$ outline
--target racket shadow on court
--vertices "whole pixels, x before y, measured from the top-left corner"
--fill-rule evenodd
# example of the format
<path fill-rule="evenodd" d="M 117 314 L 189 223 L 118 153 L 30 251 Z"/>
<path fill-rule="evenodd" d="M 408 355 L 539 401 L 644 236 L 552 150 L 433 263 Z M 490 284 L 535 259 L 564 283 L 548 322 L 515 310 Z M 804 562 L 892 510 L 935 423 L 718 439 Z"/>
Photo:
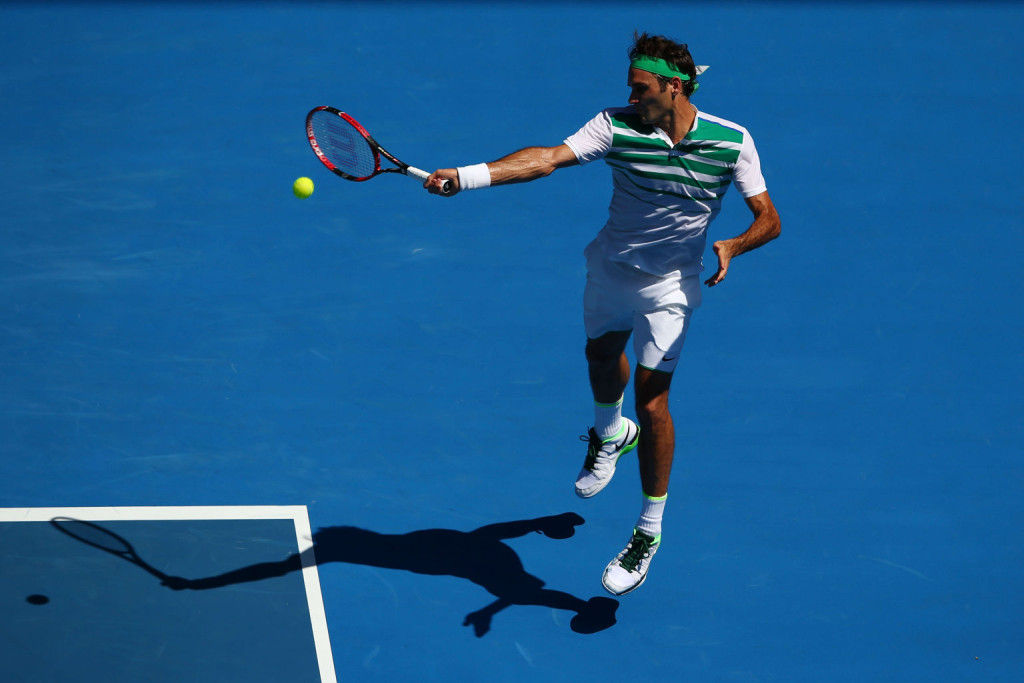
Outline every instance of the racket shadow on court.
<path fill-rule="evenodd" d="M 172 578 L 152 566 L 139 557 L 134 548 L 126 539 L 114 532 L 96 523 L 67 517 L 55 517 L 49 521 L 56 529 L 78 541 L 90 546 L 122 558 L 147 572 L 163 582 Z"/>
<path fill-rule="evenodd" d="M 313 551 L 317 565 L 337 562 L 407 571 L 418 574 L 464 578 L 484 588 L 496 599 L 466 616 L 462 625 L 472 627 L 477 638 L 490 631 L 492 619 L 502 610 L 515 606 L 542 606 L 573 613 L 569 627 L 577 633 L 588 634 L 602 631 L 614 625 L 619 601 L 606 597 L 596 597 L 585 600 L 565 592 L 544 588 L 546 582 L 526 571 L 519 556 L 505 541 L 535 533 L 557 540 L 570 538 L 585 520 L 574 512 L 563 514 L 487 525 L 468 532 L 446 529 L 429 529 L 400 534 L 385 534 L 350 526 L 334 526 L 320 529 L 313 536 Z M 189 579 L 169 575 L 145 563 L 126 540 L 97 524 L 59 517 L 51 523 L 65 533 L 85 543 L 124 558 L 146 571 L 173 590 L 206 590 L 272 578 L 301 570 L 304 558 L 297 552 L 280 561 L 255 564 L 215 576 Z"/>

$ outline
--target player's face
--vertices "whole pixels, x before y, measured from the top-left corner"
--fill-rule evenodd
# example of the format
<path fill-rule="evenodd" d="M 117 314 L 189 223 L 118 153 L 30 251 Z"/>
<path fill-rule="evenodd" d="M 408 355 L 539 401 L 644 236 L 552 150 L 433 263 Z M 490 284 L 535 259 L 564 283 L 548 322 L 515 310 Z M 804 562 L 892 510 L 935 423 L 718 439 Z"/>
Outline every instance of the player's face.
<path fill-rule="evenodd" d="M 646 71 L 630 68 L 627 79 L 627 85 L 630 89 L 629 103 L 640 117 L 645 124 L 659 124 L 673 108 L 672 86 L 663 87 L 654 74 Z"/>

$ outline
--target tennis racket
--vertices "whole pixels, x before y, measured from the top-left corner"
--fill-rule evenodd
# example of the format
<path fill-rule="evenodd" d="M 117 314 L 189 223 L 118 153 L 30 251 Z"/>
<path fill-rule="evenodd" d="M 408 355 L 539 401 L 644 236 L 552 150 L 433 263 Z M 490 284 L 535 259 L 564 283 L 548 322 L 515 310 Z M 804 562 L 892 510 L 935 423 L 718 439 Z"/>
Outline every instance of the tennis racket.
<path fill-rule="evenodd" d="M 425 180 L 429 177 L 429 173 L 404 163 L 388 152 L 351 116 L 333 107 L 319 106 L 310 111 L 306 118 L 306 131 L 312 150 L 327 168 L 344 179 L 358 182 L 365 181 L 384 173 L 398 173 Z M 451 181 L 445 181 L 441 194 L 449 194 L 451 190 Z M 381 155 L 396 166 L 381 168 Z"/>
<path fill-rule="evenodd" d="M 56 529 L 85 544 L 112 554 L 138 566 L 162 581 L 166 581 L 171 577 L 156 569 L 142 560 L 128 541 L 119 535 L 95 523 L 64 517 L 56 517 L 50 521 Z"/>

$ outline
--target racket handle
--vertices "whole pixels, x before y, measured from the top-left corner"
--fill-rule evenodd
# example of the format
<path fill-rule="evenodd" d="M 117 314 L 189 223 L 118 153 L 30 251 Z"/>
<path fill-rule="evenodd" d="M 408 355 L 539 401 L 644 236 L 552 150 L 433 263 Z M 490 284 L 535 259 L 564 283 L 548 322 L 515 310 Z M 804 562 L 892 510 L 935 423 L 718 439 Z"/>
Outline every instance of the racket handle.
<path fill-rule="evenodd" d="M 407 174 L 422 180 L 426 180 L 430 174 L 415 167 L 409 166 L 406 170 Z M 441 187 L 441 195 L 449 195 L 451 192 L 451 180 L 445 180 Z"/>

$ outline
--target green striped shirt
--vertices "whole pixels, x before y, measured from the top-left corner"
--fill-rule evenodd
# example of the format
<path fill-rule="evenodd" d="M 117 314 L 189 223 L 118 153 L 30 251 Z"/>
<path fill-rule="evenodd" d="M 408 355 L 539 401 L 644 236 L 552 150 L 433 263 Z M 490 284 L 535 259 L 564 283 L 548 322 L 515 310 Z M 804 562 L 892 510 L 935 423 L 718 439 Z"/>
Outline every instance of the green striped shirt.
<path fill-rule="evenodd" d="M 631 108 L 615 108 L 604 111 L 566 141 L 582 164 L 602 157 L 613 171 L 613 194 L 608 221 L 597 238 L 614 259 L 624 261 L 650 273 L 661 274 L 679 270 L 685 275 L 700 272 L 708 225 L 721 209 L 722 198 L 734 182 L 745 197 L 766 191 L 756 150 L 746 129 L 723 119 L 698 112 L 692 130 L 675 146 L 664 131 L 643 122 Z"/>

